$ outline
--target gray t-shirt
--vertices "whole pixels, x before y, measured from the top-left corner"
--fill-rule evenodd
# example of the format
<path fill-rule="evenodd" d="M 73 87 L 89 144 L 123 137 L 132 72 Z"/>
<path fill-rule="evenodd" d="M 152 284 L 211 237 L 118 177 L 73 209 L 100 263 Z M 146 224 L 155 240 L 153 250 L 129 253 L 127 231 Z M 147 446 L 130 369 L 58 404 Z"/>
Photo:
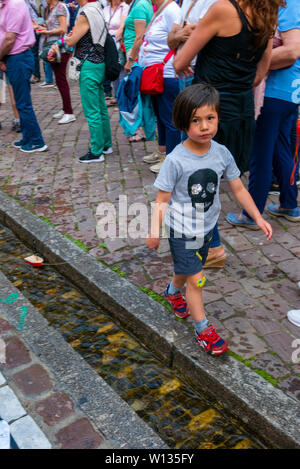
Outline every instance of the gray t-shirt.
<path fill-rule="evenodd" d="M 225 180 L 232 181 L 241 175 L 232 155 L 226 147 L 212 140 L 210 150 L 204 155 L 200 156 L 189 151 L 182 143 L 176 146 L 172 152 L 167 156 L 161 168 L 158 176 L 154 184 L 155 187 L 163 191 L 172 192 L 170 203 L 165 216 L 164 222 L 166 226 L 173 228 L 177 236 L 184 235 L 190 237 L 196 237 L 200 239 L 211 231 L 217 223 L 221 208 L 219 197 L 220 176 L 224 175 Z"/>

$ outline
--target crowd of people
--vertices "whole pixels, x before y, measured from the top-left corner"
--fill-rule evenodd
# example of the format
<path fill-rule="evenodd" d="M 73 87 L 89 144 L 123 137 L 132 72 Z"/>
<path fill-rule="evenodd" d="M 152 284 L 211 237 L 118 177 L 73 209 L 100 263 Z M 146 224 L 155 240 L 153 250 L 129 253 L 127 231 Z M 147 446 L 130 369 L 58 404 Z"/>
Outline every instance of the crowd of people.
<path fill-rule="evenodd" d="M 220 205 L 218 194 L 221 177 L 225 178 L 243 209 L 242 213 L 228 213 L 227 220 L 231 225 L 263 230 L 269 240 L 273 229 L 262 217 L 269 192 L 275 188 L 279 195 L 279 203 L 268 205 L 267 210 L 270 214 L 300 223 L 300 213 L 297 201 L 299 175 L 300 31 L 300 0 L 134 0 L 79 0 L 75 1 L 39 0 L 0 0 L 0 73 L 5 73 L 14 112 L 14 122 L 23 137 L 12 145 L 24 152 L 41 152 L 47 149 L 32 106 L 30 84 L 43 87 L 54 86 L 54 79 L 62 100 L 62 109 L 53 114 L 60 124 L 69 124 L 75 120 L 67 74 L 68 64 L 72 55 L 80 62 L 79 87 L 83 112 L 89 126 L 90 150 L 78 159 L 82 163 L 101 163 L 113 151 L 108 106 L 118 106 L 120 122 L 130 143 L 157 137 L 157 150 L 142 159 L 158 177 L 154 185 L 159 189 L 152 227 L 147 240 L 148 248 L 158 248 L 163 206 L 168 206 L 166 223 L 170 230 L 169 242 L 174 262 L 174 276 L 165 293 L 177 316 L 184 318 L 191 314 L 194 319 L 197 343 L 210 353 L 221 354 L 229 347 L 205 318 L 201 289 L 205 281 L 202 267 L 223 267 L 227 257 L 218 232 Z M 112 36 L 119 59 L 120 75 L 112 82 L 106 78 L 107 34 Z M 199 204 L 202 211 L 203 226 L 199 232 L 193 228 Z M 190 210 L 182 223 L 177 206 L 190 202 Z M 249 193 L 242 184 L 240 176 L 249 171 Z M 200 240 L 201 246 L 186 249 L 186 242 Z M 40 63 L 43 58 L 45 80 L 41 84 Z M 180 291 L 187 284 L 186 301 Z"/>

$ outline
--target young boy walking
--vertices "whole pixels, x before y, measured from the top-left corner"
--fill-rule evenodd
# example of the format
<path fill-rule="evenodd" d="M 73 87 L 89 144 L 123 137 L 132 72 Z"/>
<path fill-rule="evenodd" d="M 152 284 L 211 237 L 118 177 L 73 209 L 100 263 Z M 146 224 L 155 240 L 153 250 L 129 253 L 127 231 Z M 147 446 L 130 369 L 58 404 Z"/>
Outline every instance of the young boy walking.
<path fill-rule="evenodd" d="M 203 270 L 213 229 L 219 217 L 221 207 L 219 197 L 220 180 L 222 176 L 227 180 L 231 190 L 239 204 L 245 209 L 270 240 L 272 236 L 272 228 L 262 217 L 251 197 L 239 178 L 240 174 L 233 157 L 227 148 L 212 140 L 218 131 L 219 105 L 219 93 L 209 85 L 198 84 L 185 88 L 176 98 L 173 110 L 173 119 L 176 127 L 187 134 L 188 138 L 176 147 L 167 157 L 162 166 L 154 185 L 158 190 L 152 219 L 151 230 L 147 238 L 147 246 L 151 249 L 158 249 L 160 240 L 160 230 L 163 220 L 168 233 L 170 248 L 174 264 L 174 273 L 171 283 L 166 287 L 165 296 L 172 305 L 175 315 L 181 318 L 191 315 L 194 322 L 196 342 L 208 353 L 216 355 L 228 351 L 228 344 L 217 333 L 206 317 L 202 297 L 202 288 L 206 282 Z M 186 283 L 186 302 L 182 295 L 181 290 Z"/>

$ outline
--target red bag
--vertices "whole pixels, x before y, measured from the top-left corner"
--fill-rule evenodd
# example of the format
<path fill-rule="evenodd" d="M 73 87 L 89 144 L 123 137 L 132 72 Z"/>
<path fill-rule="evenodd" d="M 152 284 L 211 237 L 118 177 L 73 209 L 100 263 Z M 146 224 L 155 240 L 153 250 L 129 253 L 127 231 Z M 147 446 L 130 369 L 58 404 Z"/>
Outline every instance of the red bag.
<path fill-rule="evenodd" d="M 140 88 L 140 93 L 148 95 L 153 95 L 162 93 L 164 90 L 164 79 L 163 75 L 164 67 L 167 62 L 172 56 L 175 52 L 174 50 L 170 50 L 161 63 L 155 64 L 145 68 L 142 73 L 141 77 Z"/>

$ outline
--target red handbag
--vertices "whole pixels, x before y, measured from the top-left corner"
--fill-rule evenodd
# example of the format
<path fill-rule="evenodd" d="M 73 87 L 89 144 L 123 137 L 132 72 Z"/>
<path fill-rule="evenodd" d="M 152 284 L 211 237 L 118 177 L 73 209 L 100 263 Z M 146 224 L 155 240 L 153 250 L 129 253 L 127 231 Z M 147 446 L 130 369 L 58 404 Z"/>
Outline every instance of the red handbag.
<path fill-rule="evenodd" d="M 163 75 L 164 67 L 167 62 L 174 54 L 176 50 L 170 50 L 161 63 L 155 64 L 145 68 L 142 73 L 141 77 L 140 88 L 140 93 L 148 95 L 153 95 L 162 93 L 164 90 L 164 79 Z"/>

